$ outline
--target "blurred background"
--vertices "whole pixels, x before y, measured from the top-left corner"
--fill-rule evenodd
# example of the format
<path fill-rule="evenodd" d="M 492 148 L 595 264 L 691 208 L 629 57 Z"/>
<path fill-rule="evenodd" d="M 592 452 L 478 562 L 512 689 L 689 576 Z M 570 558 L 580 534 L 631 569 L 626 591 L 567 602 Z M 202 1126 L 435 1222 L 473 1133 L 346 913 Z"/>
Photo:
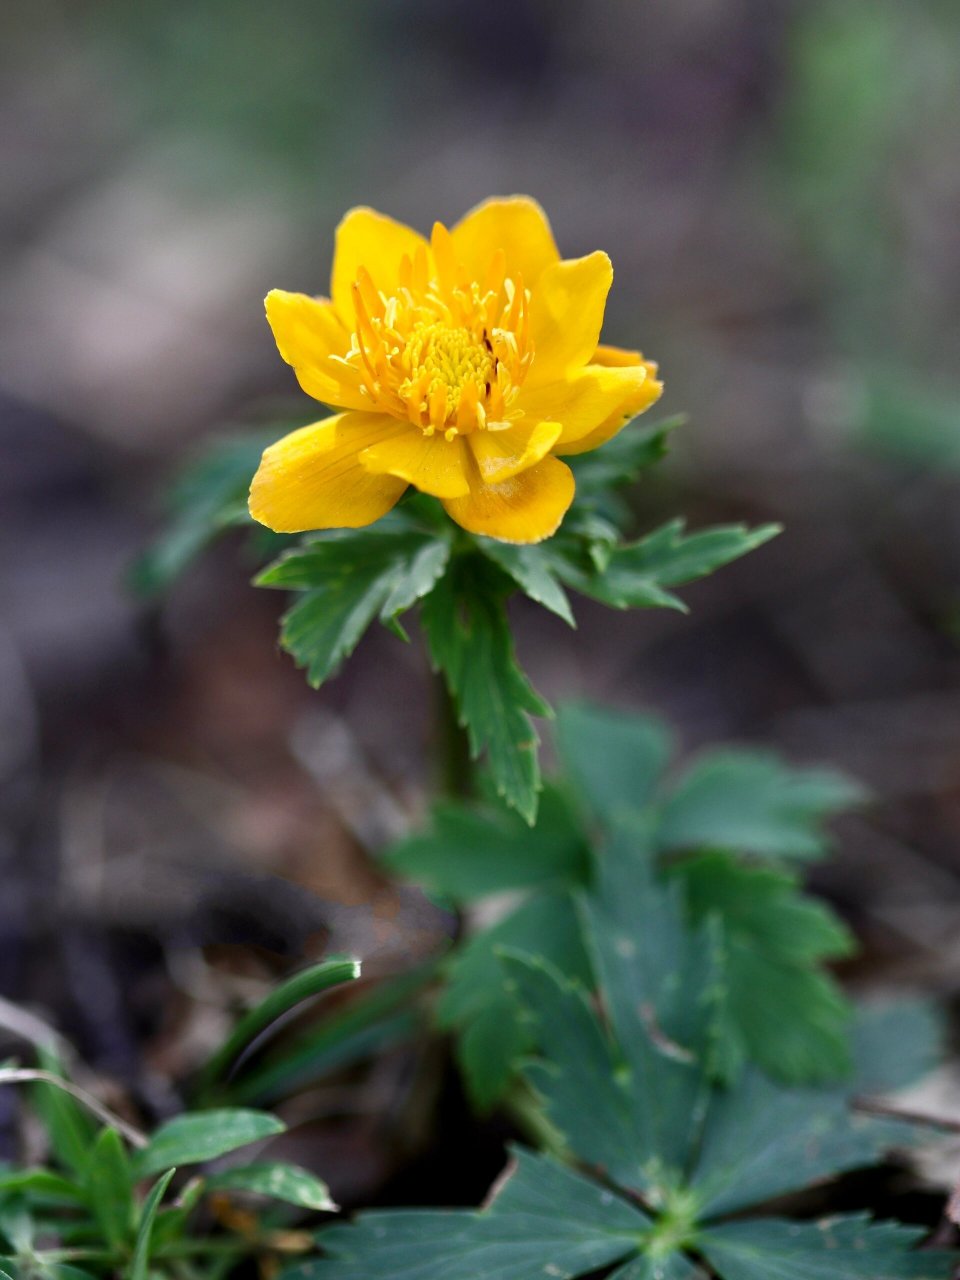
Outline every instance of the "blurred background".
<path fill-rule="evenodd" d="M 544 203 L 566 256 L 606 248 L 616 267 L 605 337 L 659 359 L 667 385 L 662 411 L 690 414 L 668 461 L 634 495 L 638 530 L 682 510 L 694 525 L 722 519 L 784 521 L 781 539 L 685 593 L 693 615 L 610 614 L 578 601 L 579 633 L 533 608 L 516 611 L 522 661 L 548 698 L 581 694 L 670 716 L 687 750 L 721 738 L 774 745 L 798 762 L 832 762 L 862 779 L 879 797 L 870 812 L 840 824 L 838 858 L 816 876 L 866 942 L 852 979 L 955 991 L 960 973 L 960 146 L 960 12 L 954 0 L 412 0 L 285 0 L 141 0 L 136 4 L 36 0 L 6 6 L 0 62 L 0 493 L 0 996 L 39 1010 L 73 1040 L 90 1068 L 164 1112 L 173 1080 L 224 1027 L 232 1004 L 326 947 L 360 951 L 374 976 L 432 952 L 451 923 L 414 893 L 388 886 L 365 856 L 424 810 L 431 689 L 420 647 L 373 636 L 339 679 L 315 695 L 275 645 L 280 596 L 253 588 L 239 543 L 221 544 L 158 605 L 139 601 L 126 586 L 128 568 L 162 523 L 161 493 L 179 465 L 209 435 L 310 408 L 276 353 L 261 307 L 269 287 L 326 292 L 334 226 L 349 205 L 371 204 L 426 231 L 492 193 L 528 192 Z M 393 1158 L 383 1133 L 410 1066 L 401 1056 L 329 1096 L 339 1119 L 303 1161 L 322 1168 L 339 1200 L 388 1198 Z M 0 1157 L 12 1151 L 11 1099 L 0 1095 Z"/>

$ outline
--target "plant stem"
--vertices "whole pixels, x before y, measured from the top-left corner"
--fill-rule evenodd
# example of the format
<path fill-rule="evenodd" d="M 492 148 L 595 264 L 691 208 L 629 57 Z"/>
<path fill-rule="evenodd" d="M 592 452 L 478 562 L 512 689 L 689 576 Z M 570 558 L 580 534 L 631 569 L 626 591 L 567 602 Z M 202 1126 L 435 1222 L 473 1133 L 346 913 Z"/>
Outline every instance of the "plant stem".
<path fill-rule="evenodd" d="M 434 749 L 437 790 L 441 797 L 463 800 L 472 794 L 472 767 L 469 743 L 466 731 L 459 722 L 456 705 L 448 689 L 442 673 L 437 673 L 434 679 Z"/>

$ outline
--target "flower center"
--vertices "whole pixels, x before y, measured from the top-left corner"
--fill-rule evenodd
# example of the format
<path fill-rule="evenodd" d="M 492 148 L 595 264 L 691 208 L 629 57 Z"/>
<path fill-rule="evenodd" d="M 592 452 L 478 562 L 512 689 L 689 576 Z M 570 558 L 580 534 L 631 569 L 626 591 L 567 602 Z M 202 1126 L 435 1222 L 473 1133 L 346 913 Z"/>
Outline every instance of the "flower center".
<path fill-rule="evenodd" d="M 447 439 L 476 430 L 504 430 L 519 416 L 514 402 L 534 356 L 528 321 L 529 296 L 521 281 L 506 276 L 503 251 L 495 252 L 482 281 L 473 280 L 456 260 L 448 231 L 438 224 L 431 240 L 432 264 L 424 246 L 401 262 L 398 288 L 390 296 L 377 289 L 369 273 L 361 267 L 353 287 L 355 326 L 349 351 L 336 359 L 374 409 L 414 423 L 428 436 L 439 430 Z"/>
<path fill-rule="evenodd" d="M 496 375 L 496 363 L 489 337 L 479 342 L 470 330 L 462 326 L 452 327 L 439 322 L 421 322 L 414 324 L 402 355 L 402 365 L 408 372 L 408 376 L 398 389 L 400 397 L 414 408 L 425 402 L 431 412 L 431 423 L 439 427 L 459 405 L 464 396 L 479 403 L 487 398 Z"/>

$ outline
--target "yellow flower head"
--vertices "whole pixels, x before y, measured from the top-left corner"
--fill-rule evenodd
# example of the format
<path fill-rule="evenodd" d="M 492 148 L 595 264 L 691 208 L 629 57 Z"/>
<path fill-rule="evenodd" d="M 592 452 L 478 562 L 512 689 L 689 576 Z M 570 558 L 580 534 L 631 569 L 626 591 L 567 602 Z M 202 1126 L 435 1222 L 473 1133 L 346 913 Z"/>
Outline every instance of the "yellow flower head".
<path fill-rule="evenodd" d="M 409 484 L 440 499 L 449 515 L 468 531 L 511 542 L 534 543 L 555 533 L 574 496 L 573 474 L 557 457 L 599 447 L 661 395 L 656 366 L 638 354 L 597 345 L 613 268 L 605 252 L 562 261 L 545 215 L 536 203 L 525 197 L 487 200 L 449 230 L 437 222 L 429 241 L 404 225 L 364 207 L 350 211 L 338 227 L 329 300 L 274 289 L 266 298 L 266 313 L 280 352 L 307 393 L 343 412 L 294 432 L 267 449 L 251 486 L 250 511 L 255 519 L 280 533 L 368 525 L 390 510 Z"/>

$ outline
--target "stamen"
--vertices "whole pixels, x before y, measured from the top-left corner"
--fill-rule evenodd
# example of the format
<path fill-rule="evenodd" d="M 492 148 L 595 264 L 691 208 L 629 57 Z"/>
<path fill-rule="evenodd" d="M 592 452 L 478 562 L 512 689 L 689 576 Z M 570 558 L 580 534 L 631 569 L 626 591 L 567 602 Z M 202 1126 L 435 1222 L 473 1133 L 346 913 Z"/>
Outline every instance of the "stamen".
<path fill-rule="evenodd" d="M 439 223 L 433 229 L 430 252 L 423 244 L 400 261 L 397 288 L 389 296 L 378 291 L 368 270 L 359 268 L 352 290 L 356 322 L 346 354 L 334 357 L 339 373 L 369 401 L 373 409 L 416 423 L 428 438 L 440 430 L 448 441 L 474 430 L 506 430 L 520 413 L 513 407 L 520 387 L 535 357 L 529 331 L 529 295 L 521 279 L 506 276 L 506 256 L 501 249 L 492 254 L 482 281 L 470 279 L 457 259 L 450 232 Z"/>

